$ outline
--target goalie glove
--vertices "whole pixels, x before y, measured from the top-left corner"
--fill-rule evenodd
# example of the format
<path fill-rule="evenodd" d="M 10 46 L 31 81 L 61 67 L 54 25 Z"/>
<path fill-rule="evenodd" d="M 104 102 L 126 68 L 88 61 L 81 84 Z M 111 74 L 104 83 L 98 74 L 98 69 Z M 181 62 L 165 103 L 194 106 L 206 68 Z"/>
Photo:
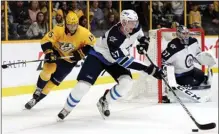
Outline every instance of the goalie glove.
<path fill-rule="evenodd" d="M 149 65 L 145 71 L 150 75 L 151 75 L 157 79 L 162 79 L 162 75 L 164 75 L 163 71 L 159 68 L 156 66 L 152 64 L 150 66 Z"/>
<path fill-rule="evenodd" d="M 57 57 L 54 53 L 53 50 L 49 49 L 45 51 L 45 59 L 47 59 L 46 63 L 47 62 L 50 63 L 54 63 L 56 61 Z"/>
<path fill-rule="evenodd" d="M 214 66 L 216 63 L 216 59 L 210 51 L 205 51 L 200 53 L 195 57 L 195 58 L 198 63 L 202 65 L 206 65 L 210 67 Z"/>
<path fill-rule="evenodd" d="M 147 52 L 150 40 L 150 38 L 148 37 L 142 36 L 144 37 L 142 37 L 139 39 L 138 40 L 140 44 L 136 45 L 136 47 L 138 51 L 139 54 L 145 54 L 144 51 L 146 51 Z"/>

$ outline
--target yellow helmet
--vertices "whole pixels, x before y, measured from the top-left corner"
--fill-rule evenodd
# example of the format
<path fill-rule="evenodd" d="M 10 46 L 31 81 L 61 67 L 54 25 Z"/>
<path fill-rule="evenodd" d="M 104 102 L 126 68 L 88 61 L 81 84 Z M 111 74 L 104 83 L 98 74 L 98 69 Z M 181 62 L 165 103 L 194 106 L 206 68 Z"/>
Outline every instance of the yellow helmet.
<path fill-rule="evenodd" d="M 79 20 L 77 16 L 74 12 L 70 11 L 70 13 L 69 11 L 66 17 L 66 24 L 78 24 L 79 22 Z"/>

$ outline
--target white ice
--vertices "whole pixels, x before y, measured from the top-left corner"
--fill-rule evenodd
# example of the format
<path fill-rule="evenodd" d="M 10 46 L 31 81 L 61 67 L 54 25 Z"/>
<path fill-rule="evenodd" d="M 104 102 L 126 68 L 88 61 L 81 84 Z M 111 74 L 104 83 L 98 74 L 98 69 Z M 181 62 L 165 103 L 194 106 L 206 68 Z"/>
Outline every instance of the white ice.
<path fill-rule="evenodd" d="M 2 130 L 3 134 L 79 134 L 193 134 L 192 129 L 197 128 L 183 109 L 180 104 L 176 103 L 172 104 L 130 103 L 123 103 L 119 102 L 111 104 L 111 116 L 106 120 L 102 119 L 96 107 L 96 103 L 99 98 L 104 92 L 105 89 L 109 88 L 114 84 L 107 84 L 105 85 L 93 86 L 87 95 L 86 94 L 79 104 L 63 122 L 56 122 L 56 118 L 58 113 L 63 107 L 70 90 L 55 91 L 49 94 L 48 97 L 38 104 L 31 110 L 24 110 L 24 105 L 31 97 L 31 95 L 25 95 L 14 97 L 7 97 L 2 99 Z M 205 123 L 214 122 L 218 125 L 218 77 L 216 74 L 213 84 L 214 102 L 204 103 L 200 104 L 194 103 L 186 103 L 187 107 L 199 123 L 203 124 Z M 196 132 L 198 134 L 218 134 L 218 126 L 214 129 Z"/>

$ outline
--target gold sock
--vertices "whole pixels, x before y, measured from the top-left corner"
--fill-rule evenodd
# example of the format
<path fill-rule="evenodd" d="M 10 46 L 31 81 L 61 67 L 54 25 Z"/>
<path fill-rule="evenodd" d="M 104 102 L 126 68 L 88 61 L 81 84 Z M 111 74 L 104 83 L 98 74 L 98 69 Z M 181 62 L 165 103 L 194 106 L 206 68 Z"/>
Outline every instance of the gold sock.
<path fill-rule="evenodd" d="M 45 86 L 42 91 L 43 94 L 47 95 L 50 91 L 52 89 L 57 86 L 51 81 L 48 81 L 48 82 Z"/>

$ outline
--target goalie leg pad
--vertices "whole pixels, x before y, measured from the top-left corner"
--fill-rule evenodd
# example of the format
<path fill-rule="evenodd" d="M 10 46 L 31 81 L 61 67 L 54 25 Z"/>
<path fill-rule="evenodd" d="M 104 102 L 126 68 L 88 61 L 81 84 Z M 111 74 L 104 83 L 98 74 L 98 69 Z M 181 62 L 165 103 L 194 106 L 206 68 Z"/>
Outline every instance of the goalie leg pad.
<path fill-rule="evenodd" d="M 177 84 L 182 85 L 198 86 L 205 81 L 206 77 L 205 78 L 204 72 L 201 72 L 203 71 L 197 68 L 194 68 L 194 69 L 182 76 L 178 77 L 176 77 Z"/>
<path fill-rule="evenodd" d="M 166 77 L 168 81 L 169 82 L 171 87 L 173 87 L 178 95 L 183 96 L 189 99 L 194 101 L 195 102 L 205 102 L 209 100 L 209 97 L 205 97 L 201 98 L 199 95 L 197 95 L 191 91 L 187 87 L 181 86 L 176 83 L 176 81 L 173 71 L 174 73 L 174 67 L 172 66 L 167 66 L 167 77 Z M 194 79 L 195 78 L 188 76 L 190 77 L 180 77 L 183 79 L 178 79 L 178 83 L 182 82 L 180 83 L 182 84 L 187 85 L 191 84 L 189 85 L 195 85 L 200 83 L 194 82 L 193 83 Z M 173 96 L 172 92 L 167 91 L 168 95 L 169 96 Z"/>
<path fill-rule="evenodd" d="M 208 76 L 207 85 L 211 85 L 213 76 L 213 72 L 212 69 L 208 68 L 208 71 L 207 78 Z"/>

